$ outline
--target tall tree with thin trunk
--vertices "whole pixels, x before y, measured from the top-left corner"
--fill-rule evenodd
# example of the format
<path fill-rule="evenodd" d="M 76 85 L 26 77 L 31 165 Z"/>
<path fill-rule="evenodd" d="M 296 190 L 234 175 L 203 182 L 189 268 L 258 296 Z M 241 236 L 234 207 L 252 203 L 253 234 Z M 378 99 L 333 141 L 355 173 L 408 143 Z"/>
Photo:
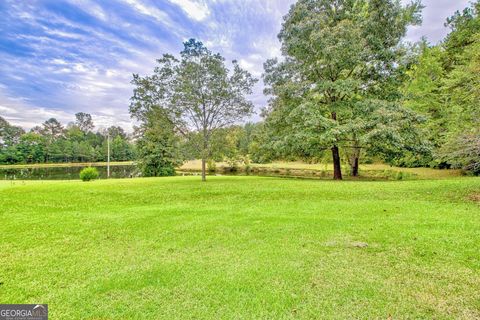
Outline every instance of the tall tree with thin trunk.
<path fill-rule="evenodd" d="M 89 113 L 80 112 L 75 114 L 76 119 L 75 123 L 80 129 L 82 132 L 87 133 L 93 130 L 94 128 L 92 117 Z"/>
<path fill-rule="evenodd" d="M 252 77 L 250 73 L 242 69 L 236 61 L 232 62 L 233 70 L 229 71 L 222 56 L 211 52 L 201 42 L 191 39 L 184 43 L 184 49 L 178 59 L 168 54 L 159 59 L 153 75 L 145 77 L 134 75 L 133 83 L 135 87 L 130 108 L 131 114 L 139 120 L 146 119 L 154 110 L 170 122 L 176 133 L 186 136 L 192 131 L 200 134 L 202 138 L 198 147 L 201 152 L 202 162 L 202 180 L 206 181 L 206 162 L 210 155 L 210 140 L 214 131 L 240 121 L 253 113 L 253 103 L 247 100 L 246 96 L 252 93 L 252 88 L 257 80 Z"/>

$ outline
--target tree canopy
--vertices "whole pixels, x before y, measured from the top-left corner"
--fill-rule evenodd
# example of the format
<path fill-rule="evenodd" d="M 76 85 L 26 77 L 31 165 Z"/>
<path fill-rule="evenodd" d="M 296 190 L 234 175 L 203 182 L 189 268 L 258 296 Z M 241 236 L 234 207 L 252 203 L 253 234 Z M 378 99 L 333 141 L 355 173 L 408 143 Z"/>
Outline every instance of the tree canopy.
<path fill-rule="evenodd" d="M 407 26 L 419 22 L 420 2 L 415 2 L 403 7 L 398 1 L 300 0 L 290 10 L 279 34 L 284 58 L 282 62 L 271 60 L 266 63 L 264 79 L 268 87 L 266 93 L 272 95 L 270 109 L 267 113 L 267 122 L 276 134 L 284 137 L 279 142 L 304 152 L 308 150 L 331 149 L 334 166 L 334 179 L 342 179 L 340 148 L 345 148 L 352 165 L 352 174 L 358 174 L 358 160 L 362 148 L 374 147 L 389 152 L 393 149 L 403 147 L 417 138 L 407 129 L 420 120 L 414 113 L 402 107 L 398 100 L 396 86 L 390 83 L 397 81 L 398 65 L 403 52 L 399 46 L 400 41 L 405 34 Z M 384 147 L 386 138 L 390 141 L 388 151 Z M 405 134 L 411 136 L 405 139 Z"/>
<path fill-rule="evenodd" d="M 233 69 L 230 73 L 225 63 L 225 59 L 219 54 L 214 54 L 198 41 L 191 39 L 184 43 L 184 48 L 178 59 L 172 55 L 166 54 L 158 61 L 158 65 L 151 76 L 141 77 L 135 74 L 132 82 L 135 86 L 134 94 L 131 100 L 130 111 L 133 117 L 145 124 L 152 120 L 152 112 L 161 121 L 166 121 L 170 123 L 173 131 L 186 137 L 192 132 L 200 133 L 201 139 L 197 148 L 201 151 L 202 165 L 202 180 L 206 180 L 206 161 L 211 155 L 210 142 L 213 132 L 241 120 L 253 112 L 253 104 L 245 97 L 252 92 L 252 88 L 256 80 L 246 71 L 241 68 L 236 61 L 232 61 Z"/>

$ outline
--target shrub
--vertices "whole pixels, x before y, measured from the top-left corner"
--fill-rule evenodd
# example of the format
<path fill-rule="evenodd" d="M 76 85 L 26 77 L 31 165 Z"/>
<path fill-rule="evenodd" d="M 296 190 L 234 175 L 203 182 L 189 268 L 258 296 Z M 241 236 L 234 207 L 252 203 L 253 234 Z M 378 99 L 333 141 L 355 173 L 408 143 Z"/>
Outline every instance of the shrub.
<path fill-rule="evenodd" d="M 99 175 L 98 171 L 96 168 L 92 167 L 89 167 L 82 169 L 80 173 L 80 179 L 83 181 L 89 181 L 93 180 L 98 179 Z"/>
<path fill-rule="evenodd" d="M 238 156 L 234 156 L 230 157 L 226 157 L 225 159 L 225 162 L 227 162 L 227 166 L 226 170 L 229 172 L 237 172 L 240 165 L 242 161 Z"/>
<path fill-rule="evenodd" d="M 216 172 L 216 164 L 215 160 L 211 159 L 209 159 L 207 163 L 207 170 L 212 173 L 215 172 Z"/>
<path fill-rule="evenodd" d="M 251 170 L 251 160 L 249 156 L 250 155 L 245 155 L 243 158 L 243 162 L 245 171 L 248 175 L 249 174 Z"/>
<path fill-rule="evenodd" d="M 402 180 L 404 179 L 404 175 L 403 172 L 400 171 L 396 173 L 395 179 L 398 180 Z"/>
<path fill-rule="evenodd" d="M 138 163 L 139 169 L 144 177 L 154 177 L 173 176 L 176 174 L 175 167 L 173 163 L 167 159 L 163 159 L 153 154 L 150 155 L 145 155 L 142 160 Z"/>

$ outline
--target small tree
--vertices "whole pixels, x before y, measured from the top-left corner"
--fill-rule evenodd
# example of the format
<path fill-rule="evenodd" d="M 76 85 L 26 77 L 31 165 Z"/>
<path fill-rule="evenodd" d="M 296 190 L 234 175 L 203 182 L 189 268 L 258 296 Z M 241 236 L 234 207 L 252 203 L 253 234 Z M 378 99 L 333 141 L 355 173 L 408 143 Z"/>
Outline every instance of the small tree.
<path fill-rule="evenodd" d="M 163 117 L 171 124 L 174 131 L 186 136 L 193 131 L 199 133 L 202 138 L 197 148 L 201 152 L 202 164 L 202 180 L 206 181 L 206 162 L 210 153 L 210 139 L 215 131 L 234 123 L 253 113 L 253 104 L 244 97 L 252 92 L 252 88 L 256 81 L 248 72 L 240 68 L 237 62 L 233 61 L 233 72 L 229 71 L 225 64 L 225 59 L 219 54 L 214 54 L 198 41 L 191 39 L 185 43 L 179 59 L 167 54 L 158 60 L 159 65 L 155 68 L 153 76 L 141 77 L 135 74 L 132 82 L 135 86 L 130 109 L 131 115 L 143 122 L 154 109 L 163 111 L 156 113 Z"/>
<path fill-rule="evenodd" d="M 179 149 L 180 138 L 176 135 L 172 124 L 166 117 L 158 113 L 164 111 L 161 109 L 152 109 L 149 114 L 140 127 L 135 128 L 135 133 L 137 137 L 137 153 L 139 160 L 139 167 L 143 176 L 151 177 L 164 176 L 171 176 L 175 174 L 175 167 L 182 163 L 182 158 Z"/>

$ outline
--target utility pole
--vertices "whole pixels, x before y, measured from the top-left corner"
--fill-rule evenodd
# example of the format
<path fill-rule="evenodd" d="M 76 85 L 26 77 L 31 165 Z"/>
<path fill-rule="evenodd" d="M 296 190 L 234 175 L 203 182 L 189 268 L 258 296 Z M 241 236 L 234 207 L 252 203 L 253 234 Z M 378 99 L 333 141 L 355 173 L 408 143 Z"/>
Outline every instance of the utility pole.
<path fill-rule="evenodd" d="M 108 131 L 107 134 L 107 178 L 110 178 L 110 135 Z"/>

